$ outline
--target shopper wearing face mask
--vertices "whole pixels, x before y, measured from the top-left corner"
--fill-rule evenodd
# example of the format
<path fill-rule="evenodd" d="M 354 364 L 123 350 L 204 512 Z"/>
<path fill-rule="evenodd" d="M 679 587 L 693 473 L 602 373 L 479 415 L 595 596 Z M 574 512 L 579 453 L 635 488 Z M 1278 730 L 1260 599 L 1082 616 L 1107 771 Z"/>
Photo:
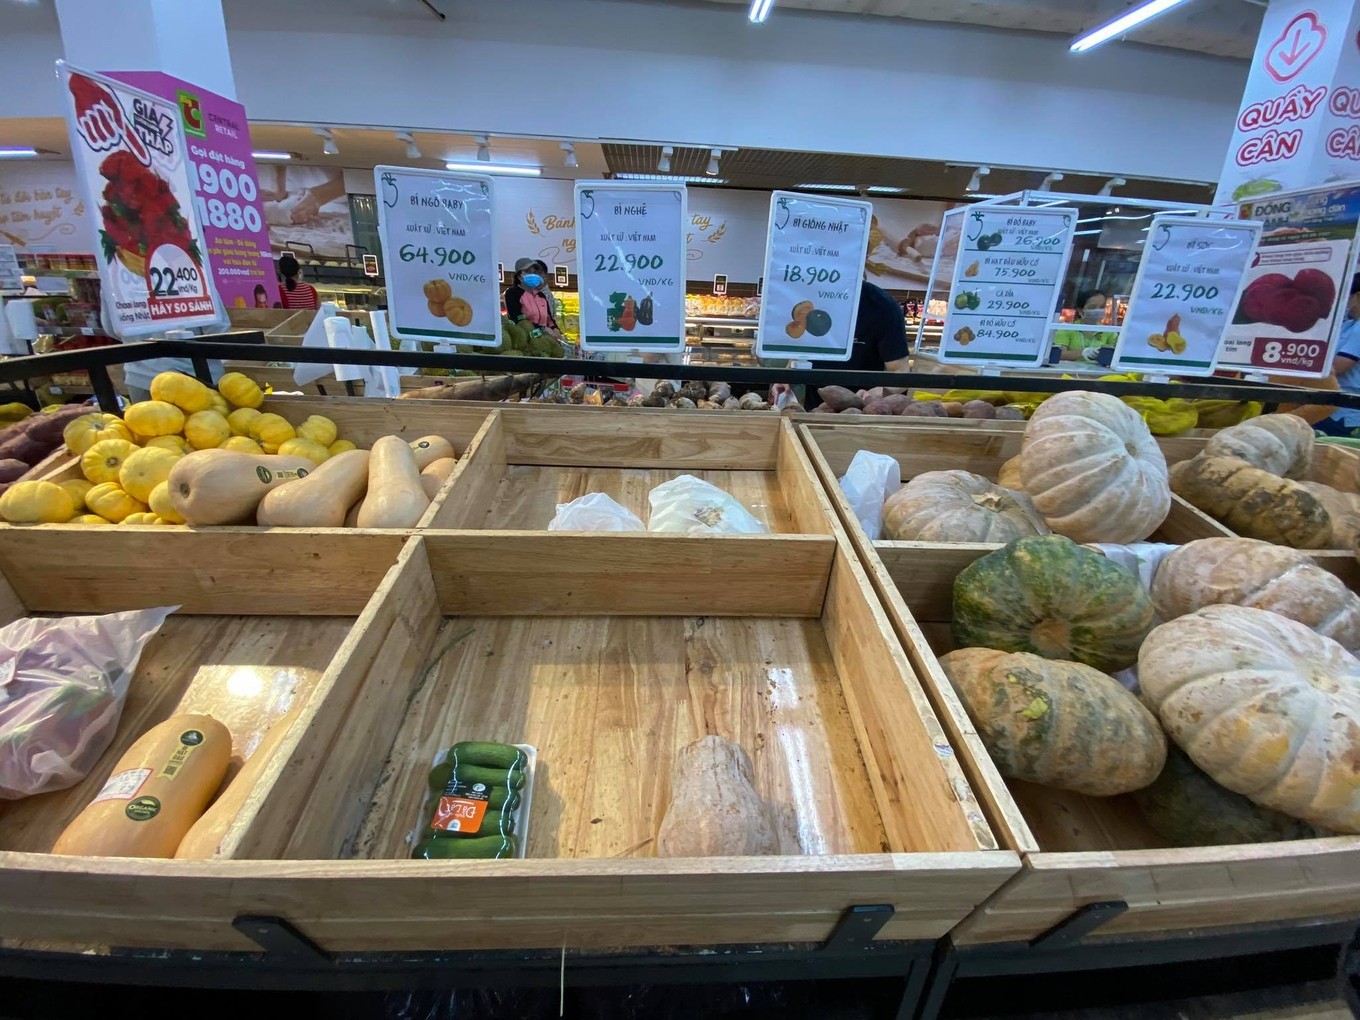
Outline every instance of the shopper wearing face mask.
<path fill-rule="evenodd" d="M 506 290 L 504 297 L 506 315 L 513 323 L 521 323 L 530 329 L 541 328 L 555 335 L 560 335 L 553 312 L 551 296 L 547 292 L 546 266 L 542 262 L 528 258 L 520 258 L 515 265 L 516 283 Z"/>
<path fill-rule="evenodd" d="M 1061 359 L 1065 361 L 1076 361 L 1097 362 L 1099 350 L 1104 347 L 1113 348 L 1118 336 L 1117 331 L 1097 332 L 1088 332 L 1072 329 L 1056 329 L 1051 336 L 1051 343 L 1062 349 Z M 1085 326 L 1098 326 L 1105 320 L 1108 295 L 1098 289 L 1080 292 L 1077 298 L 1077 324 Z"/>

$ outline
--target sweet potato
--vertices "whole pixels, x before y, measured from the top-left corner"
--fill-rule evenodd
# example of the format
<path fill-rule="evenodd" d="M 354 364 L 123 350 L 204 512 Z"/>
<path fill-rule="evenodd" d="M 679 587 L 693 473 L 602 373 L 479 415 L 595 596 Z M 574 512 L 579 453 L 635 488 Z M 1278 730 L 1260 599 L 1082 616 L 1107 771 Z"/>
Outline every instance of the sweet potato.
<path fill-rule="evenodd" d="M 1018 408 L 1008 405 L 1004 405 L 996 409 L 995 418 L 1001 420 L 1025 420 L 1024 412 Z"/>
<path fill-rule="evenodd" d="M 26 430 L 26 434 L 37 442 L 53 448 L 61 442 L 64 430 L 71 421 L 91 411 L 91 407 L 84 404 L 66 405 L 55 411 L 44 411 L 24 419 L 14 426 Z"/>
<path fill-rule="evenodd" d="M 851 407 L 863 409 L 866 402 L 857 394 L 843 387 L 834 385 L 818 388 L 818 394 L 822 400 L 834 410 L 839 412 Z"/>
<path fill-rule="evenodd" d="M 846 410 L 840 413 L 843 415 L 864 415 L 864 410 L 857 408 L 847 408 Z"/>
<path fill-rule="evenodd" d="M 989 402 L 982 400 L 967 401 L 963 406 L 963 417 L 969 419 L 993 419 L 997 416 L 995 407 Z"/>
<path fill-rule="evenodd" d="M 942 406 L 946 414 L 951 417 L 964 417 L 964 404 L 954 401 L 948 401 L 942 402 Z"/>
<path fill-rule="evenodd" d="M 910 403 L 900 412 L 900 416 L 923 417 L 941 417 L 946 415 L 938 401 L 916 401 Z"/>
<path fill-rule="evenodd" d="M 16 481 L 29 470 L 29 465 L 19 459 L 5 459 L 0 461 L 0 483 L 7 483 Z"/>
<path fill-rule="evenodd" d="M 869 415 L 893 415 L 894 413 L 882 399 L 871 399 L 865 402 L 863 413 Z"/>

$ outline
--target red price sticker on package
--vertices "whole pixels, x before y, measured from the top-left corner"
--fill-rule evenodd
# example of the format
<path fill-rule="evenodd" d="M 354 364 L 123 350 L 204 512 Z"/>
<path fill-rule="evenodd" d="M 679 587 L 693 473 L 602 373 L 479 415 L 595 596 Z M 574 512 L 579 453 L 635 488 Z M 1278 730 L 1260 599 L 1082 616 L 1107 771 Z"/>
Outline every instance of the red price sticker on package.
<path fill-rule="evenodd" d="M 481 792 L 472 792 L 460 795 L 444 795 L 440 797 L 432 818 L 431 828 L 438 831 L 470 833 L 479 832 L 488 804 L 487 794 L 484 787 Z"/>
<path fill-rule="evenodd" d="M 1273 372 L 1284 370 L 1321 376 L 1324 372 L 1328 347 L 1326 341 L 1303 341 L 1283 338 L 1257 337 L 1252 348 L 1250 366 Z"/>

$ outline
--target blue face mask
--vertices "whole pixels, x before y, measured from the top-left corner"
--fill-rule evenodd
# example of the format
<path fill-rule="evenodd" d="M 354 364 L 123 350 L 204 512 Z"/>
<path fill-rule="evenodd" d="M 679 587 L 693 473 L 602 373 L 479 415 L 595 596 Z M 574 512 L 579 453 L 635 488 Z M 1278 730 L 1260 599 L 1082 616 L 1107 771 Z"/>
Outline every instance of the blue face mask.
<path fill-rule="evenodd" d="M 530 288 L 537 288 L 543 285 L 545 279 L 540 275 L 531 273 L 523 275 L 523 281 L 526 286 Z"/>

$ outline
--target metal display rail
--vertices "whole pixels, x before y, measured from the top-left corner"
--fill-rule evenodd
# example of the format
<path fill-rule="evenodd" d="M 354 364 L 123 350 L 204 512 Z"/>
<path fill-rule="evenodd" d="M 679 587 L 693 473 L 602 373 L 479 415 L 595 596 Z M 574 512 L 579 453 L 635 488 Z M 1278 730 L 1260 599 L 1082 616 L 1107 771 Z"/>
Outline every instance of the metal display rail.
<path fill-rule="evenodd" d="M 997 388 L 1015 392 L 1051 393 L 1073 390 L 1097 391 L 1117 396 L 1179 397 L 1197 399 L 1257 400 L 1267 404 L 1320 404 L 1360 410 L 1360 395 L 1215 377 L 1177 382 L 1120 382 L 1090 378 L 1062 378 L 1011 376 L 992 378 L 980 376 L 760 367 L 653 364 L 472 354 L 287 347 L 266 344 L 260 330 L 201 336 L 194 340 L 154 340 L 7 359 L 0 363 L 0 383 L 21 383 L 33 378 L 67 372 L 88 371 L 96 399 L 105 411 L 117 411 L 117 398 L 107 371 L 108 367 L 159 358 L 189 359 L 199 379 L 210 384 L 209 360 L 435 368 L 499 374 L 520 373 L 581 376 L 589 380 L 623 377 L 733 382 L 750 385 L 782 383 L 812 386 L 841 385 L 853 389 L 880 386 L 944 389 Z"/>

